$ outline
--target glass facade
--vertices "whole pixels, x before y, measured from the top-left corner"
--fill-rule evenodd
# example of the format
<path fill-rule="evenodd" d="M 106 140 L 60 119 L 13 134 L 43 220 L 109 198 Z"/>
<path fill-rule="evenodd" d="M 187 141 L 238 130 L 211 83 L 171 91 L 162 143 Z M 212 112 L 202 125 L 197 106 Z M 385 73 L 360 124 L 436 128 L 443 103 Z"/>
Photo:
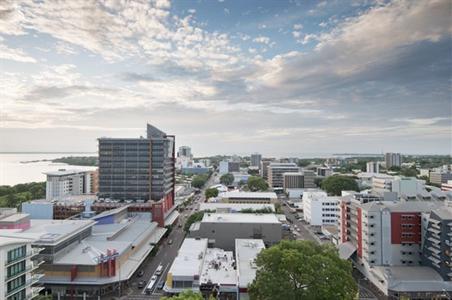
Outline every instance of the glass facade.
<path fill-rule="evenodd" d="M 26 257 L 26 247 L 25 245 L 8 251 L 7 256 L 7 262 L 9 263 L 22 259 Z"/>

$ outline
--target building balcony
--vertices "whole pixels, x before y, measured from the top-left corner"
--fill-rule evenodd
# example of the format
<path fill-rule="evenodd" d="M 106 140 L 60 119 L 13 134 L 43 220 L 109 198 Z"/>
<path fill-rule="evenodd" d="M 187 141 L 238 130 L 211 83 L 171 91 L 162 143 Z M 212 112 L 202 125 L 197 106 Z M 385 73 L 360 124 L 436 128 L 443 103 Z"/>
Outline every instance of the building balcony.
<path fill-rule="evenodd" d="M 26 273 L 32 272 L 39 268 L 40 265 L 44 263 L 44 261 L 39 261 L 41 262 L 34 262 L 25 267 L 24 270 L 21 271 L 17 273 L 6 277 L 5 281 L 10 281 Z"/>
<path fill-rule="evenodd" d="M 45 288 L 43 287 L 32 287 L 30 292 L 27 294 L 26 299 L 32 299 L 39 295 L 39 292 Z"/>
<path fill-rule="evenodd" d="M 26 259 L 29 258 L 31 258 L 39 254 L 44 248 L 32 248 L 31 251 L 27 252 L 26 255 L 22 256 L 10 261 L 6 261 L 5 263 L 5 267 L 9 266 L 16 263 Z"/>

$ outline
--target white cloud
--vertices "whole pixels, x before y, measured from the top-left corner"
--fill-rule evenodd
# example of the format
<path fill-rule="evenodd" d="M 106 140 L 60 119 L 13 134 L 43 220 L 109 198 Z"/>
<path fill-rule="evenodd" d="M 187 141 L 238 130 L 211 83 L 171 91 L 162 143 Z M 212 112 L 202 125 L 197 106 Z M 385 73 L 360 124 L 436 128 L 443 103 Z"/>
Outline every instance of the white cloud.
<path fill-rule="evenodd" d="M 293 27 L 293 29 L 299 31 L 299 30 L 303 29 L 303 25 L 301 24 L 294 24 Z"/>
<path fill-rule="evenodd" d="M 269 44 L 270 42 L 270 38 L 265 36 L 260 36 L 255 38 L 254 37 L 253 42 L 265 44 Z"/>
<path fill-rule="evenodd" d="M 0 59 L 9 60 L 20 62 L 30 63 L 34 63 L 38 62 L 32 57 L 28 55 L 21 49 L 14 49 L 9 47 L 2 43 L 2 39 L 0 36 Z"/>
<path fill-rule="evenodd" d="M 292 34 L 294 38 L 298 38 L 301 37 L 301 32 L 299 31 L 293 31 Z"/>

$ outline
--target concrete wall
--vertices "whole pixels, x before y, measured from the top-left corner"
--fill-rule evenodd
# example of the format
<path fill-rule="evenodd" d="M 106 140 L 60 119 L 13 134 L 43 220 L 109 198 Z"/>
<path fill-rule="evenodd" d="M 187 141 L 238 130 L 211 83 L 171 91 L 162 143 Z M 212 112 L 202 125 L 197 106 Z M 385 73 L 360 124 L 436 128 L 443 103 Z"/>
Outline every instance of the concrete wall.
<path fill-rule="evenodd" d="M 262 239 L 267 246 L 269 246 L 279 242 L 282 237 L 282 229 L 280 223 L 231 223 L 201 222 L 199 230 L 197 231 L 190 232 L 189 236 L 194 238 L 198 237 L 203 238 L 207 238 L 210 240 L 215 240 L 214 246 L 228 251 L 234 251 L 235 247 L 235 239 L 239 238 L 244 239 L 251 239 L 255 238 Z M 262 233 L 262 237 L 258 235 Z"/>

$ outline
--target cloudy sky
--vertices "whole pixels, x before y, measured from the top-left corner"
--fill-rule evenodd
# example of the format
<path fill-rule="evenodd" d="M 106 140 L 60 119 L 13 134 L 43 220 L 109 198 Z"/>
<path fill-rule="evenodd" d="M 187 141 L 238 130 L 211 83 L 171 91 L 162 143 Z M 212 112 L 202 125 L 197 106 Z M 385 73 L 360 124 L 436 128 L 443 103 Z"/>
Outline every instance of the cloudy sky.
<path fill-rule="evenodd" d="M 0 7 L 0 151 L 96 151 L 98 137 L 136 137 L 144 134 L 146 121 L 175 136 L 179 145 L 190 145 L 196 155 L 246 153 L 258 151 L 266 155 L 280 156 L 343 152 L 380 153 L 384 151 L 398 151 L 406 153 L 450 153 L 452 148 L 451 115 L 452 40 L 451 2 L 447 0 L 370 1 L 196 0 L 104 0 L 62 1 L 2 0 Z"/>

